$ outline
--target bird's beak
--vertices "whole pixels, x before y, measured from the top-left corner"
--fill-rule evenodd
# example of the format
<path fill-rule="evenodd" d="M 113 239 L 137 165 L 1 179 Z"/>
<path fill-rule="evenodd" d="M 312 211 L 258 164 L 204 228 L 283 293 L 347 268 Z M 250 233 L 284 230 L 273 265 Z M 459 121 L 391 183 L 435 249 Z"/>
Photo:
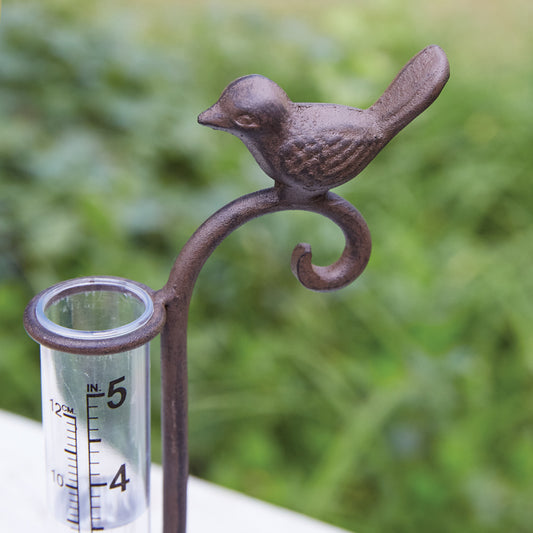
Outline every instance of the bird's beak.
<path fill-rule="evenodd" d="M 217 104 L 215 104 L 209 108 L 198 116 L 198 124 L 205 125 L 217 129 L 225 129 L 229 127 L 228 121 L 226 116 L 222 113 L 221 113 Z"/>

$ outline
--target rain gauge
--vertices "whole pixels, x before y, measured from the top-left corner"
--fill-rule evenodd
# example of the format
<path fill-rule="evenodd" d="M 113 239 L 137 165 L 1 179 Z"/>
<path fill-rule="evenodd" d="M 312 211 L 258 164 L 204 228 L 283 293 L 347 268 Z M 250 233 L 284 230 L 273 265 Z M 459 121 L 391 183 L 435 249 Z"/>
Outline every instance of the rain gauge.
<path fill-rule="evenodd" d="M 150 294 L 138 284 L 121 279 L 100 277 L 71 280 L 52 287 L 37 297 L 32 308 L 39 327 L 49 335 L 65 339 L 66 347 L 54 348 L 41 343 L 42 411 L 46 456 L 46 477 L 48 505 L 57 523 L 57 533 L 109 531 L 116 533 L 147 533 L 149 528 L 150 422 L 149 380 L 149 342 L 114 353 L 91 354 L 87 352 L 106 341 L 130 335 L 146 324 L 155 312 Z M 85 350 L 76 349 L 76 342 L 86 344 Z M 66 352 L 70 342 L 72 350 Z"/>
<path fill-rule="evenodd" d="M 243 139 L 262 168 L 276 181 L 273 187 L 245 195 L 222 207 L 200 226 L 179 253 L 165 286 L 157 291 L 125 278 L 105 277 L 81 278 L 60 283 L 35 296 L 26 309 L 24 321 L 26 330 L 41 346 L 43 427 L 45 432 L 48 505 L 58 533 L 108 531 L 115 533 L 149 533 L 150 416 L 149 401 L 149 341 L 161 332 L 163 476 L 163 533 L 186 533 L 188 461 L 187 424 L 187 325 L 189 305 L 196 280 L 207 259 L 226 237 L 249 220 L 271 213 L 290 210 L 310 211 L 328 218 L 342 230 L 346 243 L 340 258 L 330 266 L 313 266 L 311 246 L 302 242 L 292 250 L 291 271 L 306 288 L 317 291 L 331 291 L 347 286 L 361 274 L 370 258 L 371 238 L 364 218 L 349 202 L 328 190 L 352 178 L 366 166 L 382 146 L 435 100 L 449 77 L 449 65 L 443 50 L 431 45 L 412 57 L 373 107 L 363 110 L 328 104 L 295 104 L 278 86 L 260 76 L 245 77 L 230 84 L 217 103 L 199 117 L 200 123 L 232 133 Z M 263 89 L 252 90 L 256 81 Z M 284 122 L 289 114 L 294 120 Z"/>

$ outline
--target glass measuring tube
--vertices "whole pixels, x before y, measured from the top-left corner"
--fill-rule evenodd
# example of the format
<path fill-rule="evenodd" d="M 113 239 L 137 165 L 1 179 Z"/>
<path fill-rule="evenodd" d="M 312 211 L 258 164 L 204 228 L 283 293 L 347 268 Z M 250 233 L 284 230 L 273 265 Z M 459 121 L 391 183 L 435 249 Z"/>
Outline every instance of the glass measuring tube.
<path fill-rule="evenodd" d="M 125 351 L 100 355 L 64 352 L 41 345 L 42 413 L 45 438 L 47 505 L 59 533 L 109 531 L 116 533 L 149 533 L 150 415 L 149 390 L 149 343 Z M 151 317 L 153 306 L 150 295 L 137 285 L 119 278 L 83 278 L 59 284 L 41 294 L 36 306 L 35 316 L 40 325 L 56 335 L 95 342 L 128 333 L 142 326 Z"/>

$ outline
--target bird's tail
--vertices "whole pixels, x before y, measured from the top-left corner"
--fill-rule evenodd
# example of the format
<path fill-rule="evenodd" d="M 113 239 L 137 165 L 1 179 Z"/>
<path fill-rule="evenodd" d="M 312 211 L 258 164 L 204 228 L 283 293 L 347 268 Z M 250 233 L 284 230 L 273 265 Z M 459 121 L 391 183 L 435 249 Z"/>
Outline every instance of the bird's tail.
<path fill-rule="evenodd" d="M 378 122 L 382 126 L 385 137 L 389 140 L 430 105 L 438 97 L 449 77 L 449 66 L 447 58 L 443 50 L 434 44 L 425 48 L 416 55 L 406 64 L 383 94 L 369 110 L 377 115 Z"/>

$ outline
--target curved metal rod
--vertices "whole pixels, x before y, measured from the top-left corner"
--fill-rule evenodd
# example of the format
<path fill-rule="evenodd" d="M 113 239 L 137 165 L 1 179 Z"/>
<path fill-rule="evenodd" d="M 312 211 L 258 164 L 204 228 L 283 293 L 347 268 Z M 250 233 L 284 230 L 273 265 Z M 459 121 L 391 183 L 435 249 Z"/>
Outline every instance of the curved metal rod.
<path fill-rule="evenodd" d="M 346 243 L 341 257 L 334 263 L 328 266 L 316 266 L 312 264 L 312 253 L 310 244 L 301 243 L 296 246 L 293 252 L 291 260 L 291 268 L 295 276 L 306 288 L 316 291 L 329 291 L 341 289 L 355 280 L 364 270 L 368 262 L 371 251 L 371 241 L 369 229 L 362 215 L 348 202 L 334 193 L 328 192 L 321 203 L 315 205 L 309 204 L 302 209 L 323 215 L 329 218 L 341 228 L 344 234 Z"/>
<path fill-rule="evenodd" d="M 328 291 L 342 288 L 359 276 L 369 260 L 371 245 L 369 230 L 362 216 L 349 202 L 331 192 L 315 196 L 294 194 L 286 186 L 278 186 L 241 197 L 222 208 L 201 225 L 185 245 L 175 262 L 166 285 L 155 294 L 155 301 L 165 306 L 167 316 L 161 339 L 163 461 L 164 482 L 163 507 L 164 533 L 186 533 L 186 513 L 188 468 L 187 423 L 187 326 L 189 305 L 196 280 L 205 262 L 221 242 L 236 229 L 250 220 L 266 214 L 288 210 L 303 210 L 318 213 L 330 219 L 342 229 L 346 240 L 345 248 L 340 258 L 332 265 L 324 267 L 314 266 L 311 261 L 311 247 L 307 244 L 300 244 L 293 250 L 291 265 L 293 272 L 305 287 L 318 291 Z"/>

